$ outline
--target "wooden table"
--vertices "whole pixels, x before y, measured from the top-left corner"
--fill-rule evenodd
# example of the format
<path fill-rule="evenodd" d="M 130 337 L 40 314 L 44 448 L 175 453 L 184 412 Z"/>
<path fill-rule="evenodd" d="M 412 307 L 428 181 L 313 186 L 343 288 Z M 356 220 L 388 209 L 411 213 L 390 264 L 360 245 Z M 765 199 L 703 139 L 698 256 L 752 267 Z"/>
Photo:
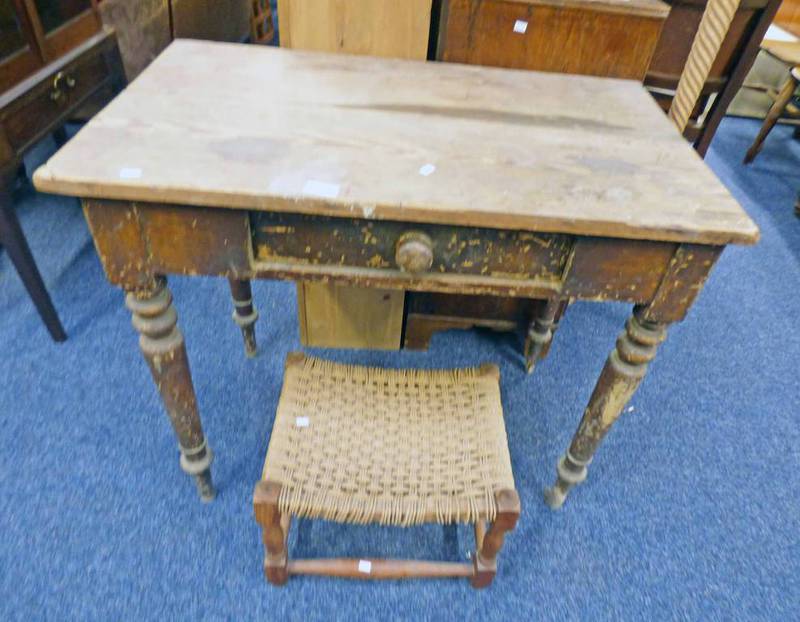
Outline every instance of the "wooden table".
<path fill-rule="evenodd" d="M 551 507 L 560 506 L 570 488 L 583 480 L 594 452 L 641 381 L 670 323 L 684 318 L 725 244 L 756 242 L 758 229 L 637 82 L 631 81 L 197 42 L 178 41 L 34 175 L 39 190 L 80 196 L 108 280 L 124 289 L 144 354 L 180 442 L 182 469 L 196 477 L 202 498 L 212 498 L 211 455 L 203 432 L 183 341 L 165 277 L 168 273 L 216 275 L 232 279 L 242 325 L 251 330 L 252 308 L 246 288 L 249 278 L 305 279 L 417 291 L 487 294 L 550 299 L 541 316 L 541 343 L 550 339 L 549 316 L 563 299 L 626 301 L 636 306 L 602 372 L 569 449 L 559 463 L 557 483 L 546 494 Z"/>

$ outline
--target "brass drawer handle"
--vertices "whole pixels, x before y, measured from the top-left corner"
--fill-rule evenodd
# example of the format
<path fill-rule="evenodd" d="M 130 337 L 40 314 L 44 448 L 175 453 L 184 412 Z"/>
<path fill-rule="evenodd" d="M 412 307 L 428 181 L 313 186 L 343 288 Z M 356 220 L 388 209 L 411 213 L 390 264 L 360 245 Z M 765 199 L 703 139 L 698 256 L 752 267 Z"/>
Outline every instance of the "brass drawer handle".
<path fill-rule="evenodd" d="M 396 264 L 402 271 L 414 274 L 422 273 L 430 269 L 433 263 L 433 244 L 431 239 L 427 234 L 417 231 L 408 231 L 400 236 L 396 244 L 395 257 Z"/>
<path fill-rule="evenodd" d="M 60 103 L 64 102 L 66 99 L 68 91 L 74 89 L 77 83 L 75 78 L 60 70 L 53 78 L 52 87 L 50 94 L 50 98 L 53 102 Z"/>

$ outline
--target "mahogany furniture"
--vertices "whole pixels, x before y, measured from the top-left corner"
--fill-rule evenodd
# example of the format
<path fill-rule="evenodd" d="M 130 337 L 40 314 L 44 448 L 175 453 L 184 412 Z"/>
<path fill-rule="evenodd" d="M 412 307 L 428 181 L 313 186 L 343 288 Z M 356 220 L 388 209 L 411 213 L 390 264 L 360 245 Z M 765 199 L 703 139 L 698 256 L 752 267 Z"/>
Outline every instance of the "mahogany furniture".
<path fill-rule="evenodd" d="M 43 137 L 53 133 L 58 141 L 65 141 L 62 125 L 89 102 L 101 105 L 113 97 L 124 86 L 125 82 L 113 31 L 101 30 L 54 61 L 39 69 L 0 95 L 0 242 L 10 257 L 54 341 L 65 341 L 66 335 L 37 268 L 16 216 L 11 199 L 11 191 L 24 154 Z"/>
<path fill-rule="evenodd" d="M 143 351 L 180 442 L 183 469 L 197 478 L 203 495 L 211 497 L 210 454 L 202 428 L 182 336 L 165 278 L 169 273 L 214 275 L 240 280 L 263 278 L 329 281 L 374 288 L 548 300 L 541 319 L 542 343 L 552 334 L 549 316 L 566 299 L 631 302 L 632 314 L 607 361 L 547 498 L 552 507 L 560 506 L 570 488 L 584 479 L 589 461 L 641 381 L 670 323 L 683 320 L 726 244 L 755 244 L 759 229 L 681 136 L 640 84 L 633 81 L 344 55 L 330 55 L 264 47 L 177 40 L 127 89 L 36 173 L 33 181 L 40 190 L 80 196 L 108 280 L 125 290 Z"/>
<path fill-rule="evenodd" d="M 500 397 L 499 369 L 494 365 L 452 370 L 393 370 L 338 364 L 293 353 L 287 357 L 284 381 L 262 475 L 254 491 L 254 514 L 263 531 L 265 576 L 273 585 L 283 585 L 293 573 L 368 579 L 467 577 L 475 588 L 488 587 L 497 572 L 497 557 L 506 533 L 515 527 L 521 506 L 515 488 Z M 317 518 L 343 523 L 392 525 L 406 527 L 429 523 L 474 525 L 476 544 L 471 563 L 370 559 L 289 559 L 287 543 L 292 517 Z"/>
<path fill-rule="evenodd" d="M 788 77 L 782 86 L 765 118 L 764 122 L 757 136 L 745 155 L 744 164 L 752 162 L 760 151 L 766 137 L 783 114 L 794 95 L 800 82 L 800 41 L 766 41 L 761 45 L 764 51 L 791 67 Z"/>
<path fill-rule="evenodd" d="M 643 79 L 669 10 L 669 6 L 658 0 L 441 0 L 437 58 L 443 61 L 555 72 L 623 78 Z"/>

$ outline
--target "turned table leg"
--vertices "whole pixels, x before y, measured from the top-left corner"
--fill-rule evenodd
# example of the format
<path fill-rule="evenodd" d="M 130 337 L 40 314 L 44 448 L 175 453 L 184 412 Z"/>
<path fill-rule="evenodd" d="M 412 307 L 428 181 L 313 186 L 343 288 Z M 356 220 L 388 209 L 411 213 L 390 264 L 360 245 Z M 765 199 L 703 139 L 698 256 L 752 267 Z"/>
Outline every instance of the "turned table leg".
<path fill-rule="evenodd" d="M 140 334 L 140 347 L 147 362 L 178 440 L 181 454 L 180 466 L 187 474 L 194 476 L 200 497 L 204 501 L 211 501 L 215 496 L 210 467 L 212 460 L 212 453 L 206 442 L 202 428 L 182 333 L 177 325 L 177 315 L 172 302 L 172 296 L 163 277 L 155 278 L 150 289 L 127 292 L 126 305 L 131 312 L 133 325 Z"/>
<path fill-rule="evenodd" d="M 524 351 L 527 373 L 532 373 L 537 360 L 543 357 L 552 340 L 559 312 L 563 313 L 564 302 L 556 299 L 549 299 L 538 309 L 530 323 L 525 342 Z"/>
<path fill-rule="evenodd" d="M 748 150 L 744 159 L 745 164 L 751 163 L 760 151 L 764 141 L 783 113 L 798 86 L 800 74 L 800 68 L 794 67 L 790 70 L 790 74 L 768 112 L 755 140 Z"/>
<path fill-rule="evenodd" d="M 229 279 L 231 293 L 234 305 L 233 320 L 240 328 L 243 336 L 246 356 L 251 357 L 255 357 L 257 352 L 257 347 L 255 335 L 255 323 L 259 315 L 253 306 L 251 286 L 250 282 L 246 280 Z"/>
<path fill-rule="evenodd" d="M 569 448 L 557 465 L 557 479 L 553 487 L 545 490 L 545 501 L 554 510 L 562 506 L 571 488 L 583 482 L 587 476 L 587 467 L 603 438 L 617 419 L 645 376 L 648 364 L 654 358 L 657 346 L 666 338 L 666 325 L 642 319 L 644 306 L 636 309 L 620 336 L 603 369 Z"/>

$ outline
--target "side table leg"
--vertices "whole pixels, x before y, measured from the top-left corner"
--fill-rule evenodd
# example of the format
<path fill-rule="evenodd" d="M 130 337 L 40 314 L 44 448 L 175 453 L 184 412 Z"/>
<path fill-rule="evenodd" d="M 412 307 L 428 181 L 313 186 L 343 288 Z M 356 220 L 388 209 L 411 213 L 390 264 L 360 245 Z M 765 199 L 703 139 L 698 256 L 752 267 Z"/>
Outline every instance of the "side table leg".
<path fill-rule="evenodd" d="M 0 187 L 0 244 L 5 248 L 38 312 L 54 341 L 59 342 L 65 341 L 67 337 L 51 299 L 42 279 L 24 235 L 13 207 L 10 195 L 4 187 Z"/>
<path fill-rule="evenodd" d="M 255 335 L 255 323 L 259 315 L 253 306 L 251 286 L 250 282 L 246 280 L 229 279 L 231 293 L 234 305 L 233 320 L 240 327 L 244 341 L 246 356 L 251 358 L 256 356 L 257 352 L 257 347 Z"/>
<path fill-rule="evenodd" d="M 603 369 L 569 448 L 557 465 L 557 479 L 554 486 L 545 490 L 545 501 L 552 510 L 562 506 L 571 488 L 583 482 L 587 476 L 587 468 L 596 450 L 606 434 L 617 419 L 645 376 L 648 364 L 655 357 L 657 346 L 666 338 L 666 325 L 640 319 L 639 307 L 637 308 L 619 337 Z"/>
<path fill-rule="evenodd" d="M 525 342 L 524 351 L 527 373 L 531 374 L 538 359 L 542 357 L 552 340 L 557 315 L 562 306 L 562 302 L 555 299 L 548 299 L 536 312 L 530 323 Z"/>
<path fill-rule="evenodd" d="M 172 302 L 172 296 L 163 277 L 157 277 L 148 291 L 127 292 L 126 305 L 131 312 L 133 325 L 140 334 L 140 347 L 149 367 L 178 440 L 181 454 L 180 465 L 185 472 L 195 478 L 199 495 L 204 502 L 211 501 L 215 496 L 210 467 L 213 457 L 204 437 L 191 376 L 183 335 L 177 325 L 177 315 Z"/>

